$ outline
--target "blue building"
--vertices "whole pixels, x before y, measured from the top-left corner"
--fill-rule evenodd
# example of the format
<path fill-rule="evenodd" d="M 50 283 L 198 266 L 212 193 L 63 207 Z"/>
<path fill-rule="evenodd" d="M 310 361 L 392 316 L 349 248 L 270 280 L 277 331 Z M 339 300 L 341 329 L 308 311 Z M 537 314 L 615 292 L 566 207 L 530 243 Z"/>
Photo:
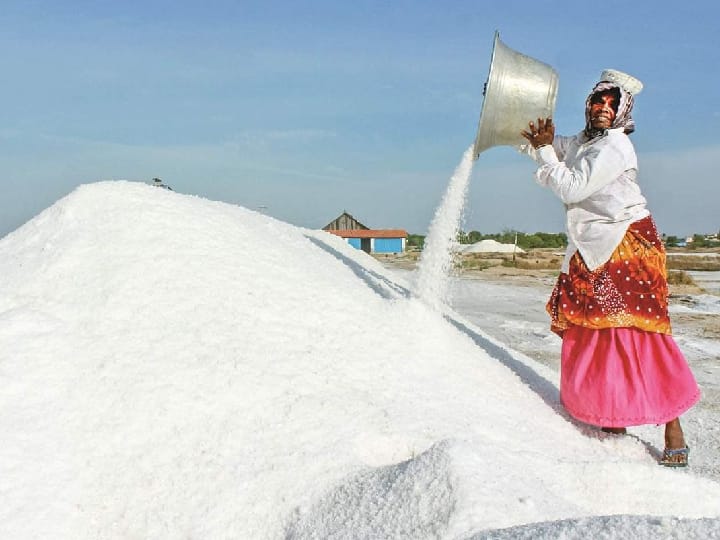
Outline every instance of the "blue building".
<path fill-rule="evenodd" d="M 340 216 L 325 226 L 323 230 L 345 239 L 351 245 L 368 253 L 386 254 L 395 253 L 401 253 L 405 251 L 408 234 L 405 230 L 397 229 L 371 229 L 359 222 L 347 212 L 343 212 Z"/>

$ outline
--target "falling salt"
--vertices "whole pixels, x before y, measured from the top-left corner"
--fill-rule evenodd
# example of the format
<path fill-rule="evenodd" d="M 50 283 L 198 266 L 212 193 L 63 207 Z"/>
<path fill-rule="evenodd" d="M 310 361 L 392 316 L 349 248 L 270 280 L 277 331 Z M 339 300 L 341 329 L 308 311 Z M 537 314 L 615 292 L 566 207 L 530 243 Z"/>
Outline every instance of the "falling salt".
<path fill-rule="evenodd" d="M 447 295 L 449 272 L 453 264 L 453 249 L 457 243 L 457 236 L 462 218 L 471 173 L 473 165 L 473 146 L 470 146 L 465 152 L 451 179 L 441 202 L 436 211 L 430 226 L 419 262 L 414 293 L 432 307 L 439 308 L 446 303 Z"/>

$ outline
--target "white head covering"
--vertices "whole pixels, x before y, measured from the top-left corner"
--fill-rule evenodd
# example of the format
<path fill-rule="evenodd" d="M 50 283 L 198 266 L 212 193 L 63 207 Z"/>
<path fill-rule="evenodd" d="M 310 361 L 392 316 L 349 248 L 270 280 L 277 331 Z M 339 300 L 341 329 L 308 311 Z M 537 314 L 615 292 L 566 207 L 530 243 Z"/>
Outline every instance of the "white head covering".
<path fill-rule="evenodd" d="M 614 83 L 628 92 L 633 95 L 639 94 L 643 88 L 642 82 L 636 78 L 626 73 L 612 69 L 606 69 L 601 73 L 600 81 L 605 81 Z"/>
<path fill-rule="evenodd" d="M 617 89 L 619 101 L 616 105 L 616 115 L 611 128 L 624 128 L 626 134 L 632 133 L 635 129 L 635 124 L 631 114 L 634 103 L 634 97 L 643 89 L 643 84 L 636 78 L 626 73 L 611 69 L 606 69 L 601 74 L 600 81 L 593 89 L 587 98 L 585 115 L 586 121 L 585 133 L 588 139 L 592 139 L 604 133 L 605 129 L 593 128 L 590 118 L 590 110 L 592 97 L 596 93 L 613 89 Z"/>

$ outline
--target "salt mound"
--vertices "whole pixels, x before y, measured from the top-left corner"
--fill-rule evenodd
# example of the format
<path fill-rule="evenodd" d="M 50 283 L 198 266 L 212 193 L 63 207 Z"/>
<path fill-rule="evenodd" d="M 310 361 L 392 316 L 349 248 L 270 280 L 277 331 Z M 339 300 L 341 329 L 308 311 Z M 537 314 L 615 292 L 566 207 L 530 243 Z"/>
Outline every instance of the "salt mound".
<path fill-rule="evenodd" d="M 556 540 L 560 538 L 567 540 L 582 540 L 587 538 L 600 539 L 632 538 L 639 539 L 707 540 L 720 538 L 720 532 L 717 519 L 683 519 L 667 517 L 621 515 L 588 517 L 556 522 L 546 522 L 478 533 L 466 540 Z"/>
<path fill-rule="evenodd" d="M 372 538 L 423 538 L 429 535 L 439 536 L 446 531 L 457 504 L 459 476 L 453 468 L 452 456 L 448 450 L 450 442 L 444 440 L 413 459 L 389 466 L 371 469 L 355 475 L 329 491 L 309 509 L 299 515 L 286 532 L 286 539 L 338 538 L 349 539 Z"/>
<path fill-rule="evenodd" d="M 462 253 L 525 253 L 525 250 L 512 244 L 504 244 L 492 239 L 484 239 L 477 242 L 464 246 L 463 245 Z"/>
<path fill-rule="evenodd" d="M 528 360 L 500 346 L 488 347 L 482 334 L 416 302 L 403 282 L 366 255 L 326 232 L 301 229 L 248 210 L 135 183 L 103 182 L 79 188 L 0 241 L 0 479 L 0 538 L 114 539 L 137 538 L 280 538 L 339 523 L 319 520 L 323 510 L 339 500 L 334 516 L 347 516 L 356 507 L 365 530 L 415 531 L 417 538 L 461 538 L 484 529 L 610 513 L 662 513 L 695 517 L 717 517 L 720 488 L 716 483 L 659 469 L 643 444 L 631 439 L 602 441 L 587 437 L 532 389 L 539 378 Z M 383 508 L 381 521 L 371 518 L 372 508 Z M 400 494 L 393 481 L 413 489 Z M 524 365 L 522 379 L 512 370 Z"/>
<path fill-rule="evenodd" d="M 335 482 L 365 467 L 401 462 L 433 445 L 452 422 L 466 425 L 474 414 L 448 422 L 452 406 L 438 417 L 435 405 L 452 392 L 465 393 L 464 406 L 479 413 L 481 405 L 474 397 L 481 374 L 476 364 L 484 355 L 437 314 L 408 299 L 405 284 L 388 278 L 380 264 L 327 233 L 297 228 L 246 209 L 129 182 L 106 182 L 82 186 L 0 241 L 0 364 L 3 375 L 0 464 L 4 503 L 0 509 L 0 536 L 72 538 L 182 537 L 276 538 L 297 507 L 314 500 Z M 513 380 L 505 368 L 492 362 L 488 372 Z M 448 345 L 453 349 L 453 372 L 447 370 Z M 427 401 L 417 404 L 418 391 Z"/>

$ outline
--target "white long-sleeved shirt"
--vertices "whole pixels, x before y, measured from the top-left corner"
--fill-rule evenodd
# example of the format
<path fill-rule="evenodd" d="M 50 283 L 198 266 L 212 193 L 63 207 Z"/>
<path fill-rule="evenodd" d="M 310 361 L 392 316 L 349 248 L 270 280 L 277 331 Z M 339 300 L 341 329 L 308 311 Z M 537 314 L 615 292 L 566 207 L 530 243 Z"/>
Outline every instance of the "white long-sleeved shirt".
<path fill-rule="evenodd" d="M 568 271 L 571 257 L 578 250 L 589 269 L 594 270 L 606 262 L 621 241 L 630 223 L 650 215 L 644 198 L 636 181 L 637 173 L 637 157 L 629 137 L 620 128 L 607 130 L 604 135 L 588 141 L 583 133 L 570 137 L 556 136 L 552 144 L 535 150 L 529 144 L 520 148 L 540 165 L 535 174 L 536 180 L 540 185 L 550 188 L 565 205 L 568 245 L 562 268 L 563 273 Z"/>

